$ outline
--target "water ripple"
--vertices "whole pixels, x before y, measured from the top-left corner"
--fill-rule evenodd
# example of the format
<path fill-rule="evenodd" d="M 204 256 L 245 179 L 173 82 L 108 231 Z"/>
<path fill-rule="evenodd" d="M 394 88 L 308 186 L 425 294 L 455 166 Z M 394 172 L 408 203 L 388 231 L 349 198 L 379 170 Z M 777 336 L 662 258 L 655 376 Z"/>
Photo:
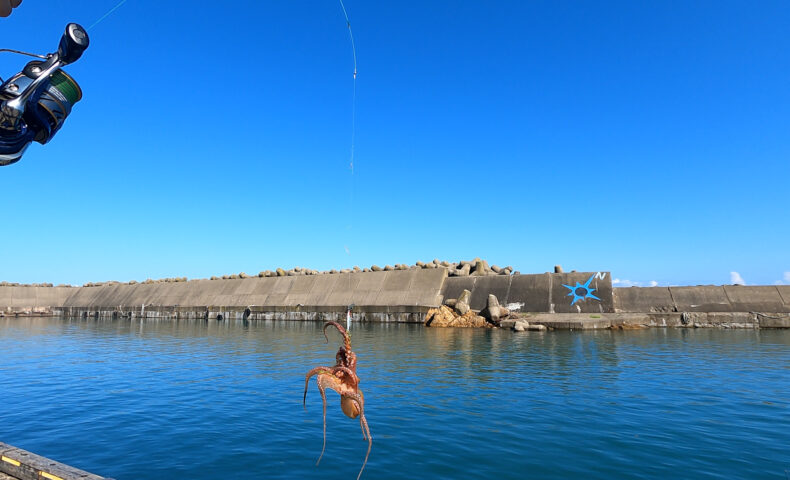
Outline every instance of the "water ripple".
<path fill-rule="evenodd" d="M 532 478 L 653 479 L 675 477 L 698 479 L 747 478 L 781 479 L 790 467 L 790 331 L 653 330 L 629 332 L 531 332 L 515 336 L 510 332 L 420 328 L 413 325 L 355 325 L 352 333 L 374 444 L 364 478 Z M 235 323 L 60 319 L 0 319 L 0 440 L 120 480 L 138 478 L 355 478 L 367 448 L 357 423 L 341 415 L 337 395 L 330 394 L 327 415 L 327 452 L 319 467 L 314 465 L 321 448 L 321 403 L 316 387 L 311 385 L 305 410 L 301 404 L 304 374 L 312 366 L 332 364 L 340 338 L 335 334 L 326 346 L 318 324 L 290 322 Z"/>

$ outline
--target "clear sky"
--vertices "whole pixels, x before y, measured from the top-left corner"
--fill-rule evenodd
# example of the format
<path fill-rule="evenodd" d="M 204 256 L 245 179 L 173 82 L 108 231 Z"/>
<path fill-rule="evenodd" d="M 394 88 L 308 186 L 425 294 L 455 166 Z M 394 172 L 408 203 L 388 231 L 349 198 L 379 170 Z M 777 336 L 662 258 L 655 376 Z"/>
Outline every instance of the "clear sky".
<path fill-rule="evenodd" d="M 20 163 L 0 169 L 0 281 L 67 283 L 187 276 L 191 278 L 296 266 L 325 269 L 480 257 L 527 273 L 548 271 L 556 264 L 581 271 L 611 271 L 620 284 L 728 284 L 738 275 L 748 284 L 790 283 L 790 5 L 786 1 L 606 2 L 570 1 L 345 1 L 356 41 L 358 61 L 355 166 L 350 170 L 353 56 L 343 13 L 337 0 L 189 1 L 128 0 L 90 30 L 91 45 L 81 60 L 66 68 L 85 92 L 62 131 L 47 146 L 32 145 Z M 10 17 L 0 19 L 0 46 L 43 53 L 53 51 L 67 22 L 90 26 L 116 5 L 119 0 L 26 0 Z M 7 78 L 22 68 L 27 58 L 0 52 L 0 76 Z"/>

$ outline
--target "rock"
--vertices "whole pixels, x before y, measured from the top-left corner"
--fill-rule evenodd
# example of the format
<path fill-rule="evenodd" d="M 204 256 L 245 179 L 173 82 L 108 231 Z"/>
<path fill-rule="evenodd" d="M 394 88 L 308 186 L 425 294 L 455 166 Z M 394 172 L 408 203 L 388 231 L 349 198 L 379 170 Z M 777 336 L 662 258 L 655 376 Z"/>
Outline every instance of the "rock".
<path fill-rule="evenodd" d="M 500 307 L 498 300 L 495 295 L 491 294 L 489 294 L 487 300 L 487 307 L 491 308 L 496 307 L 496 308 Z"/>
<path fill-rule="evenodd" d="M 390 265 L 385 265 L 384 270 L 385 271 L 392 271 L 395 269 Z"/>
<path fill-rule="evenodd" d="M 349 269 L 342 269 L 341 268 L 340 273 L 346 274 L 351 273 L 351 270 Z"/>
<path fill-rule="evenodd" d="M 362 271 L 365 273 L 368 273 L 374 271 L 372 270 L 371 269 L 366 267 L 365 269 L 364 267 Z"/>
<path fill-rule="evenodd" d="M 546 331 L 547 329 L 548 328 L 544 325 L 536 324 L 530 324 L 526 329 L 530 331 Z"/>
<path fill-rule="evenodd" d="M 450 265 L 451 264 L 447 261 L 441 261 L 440 265 L 444 267 L 449 267 Z"/>
<path fill-rule="evenodd" d="M 329 272 L 329 274 L 336 274 L 339 272 L 335 269 L 331 269 Z"/>
<path fill-rule="evenodd" d="M 526 320 L 516 320 L 513 325 L 512 329 L 515 331 L 525 331 L 529 329 L 530 325 Z"/>
<path fill-rule="evenodd" d="M 486 307 L 480 313 L 480 315 L 489 320 L 496 325 L 500 324 L 501 319 L 508 316 L 510 312 L 507 308 L 501 306 L 498 301 L 495 295 L 489 294 Z"/>
<path fill-rule="evenodd" d="M 276 271 L 276 276 L 281 277 L 282 277 L 286 276 L 286 272 L 281 268 L 277 268 Z"/>
<path fill-rule="evenodd" d="M 486 261 L 478 259 L 475 263 L 474 268 L 471 272 L 471 276 L 483 276 L 487 275 L 490 270 Z"/>
<path fill-rule="evenodd" d="M 496 265 L 493 265 L 490 267 L 492 271 L 498 274 L 500 274 L 501 273 L 503 269 L 500 267 Z"/>
<path fill-rule="evenodd" d="M 377 266 L 378 265 L 374 265 L 371 267 L 371 271 L 375 272 L 379 272 L 382 271 L 381 267 Z"/>
<path fill-rule="evenodd" d="M 441 263 L 441 261 L 437 258 L 435 258 L 432 262 L 434 265 L 439 266 Z"/>
<path fill-rule="evenodd" d="M 457 312 L 461 315 L 463 315 L 470 311 L 470 306 L 469 304 L 471 296 L 471 292 L 469 290 L 465 289 L 459 297 L 456 302 L 454 307 Z"/>
<path fill-rule="evenodd" d="M 554 273 L 563 273 L 563 270 L 561 265 L 555 265 L 554 268 Z"/>
<path fill-rule="evenodd" d="M 447 299 L 444 301 L 444 305 L 445 305 L 452 308 L 455 307 L 456 303 L 457 303 L 457 299 L 454 299 L 450 298 L 452 299 Z"/>
<path fill-rule="evenodd" d="M 431 263 L 429 263 L 425 265 L 426 270 L 427 269 L 433 269 L 437 268 L 437 264 Z"/>
<path fill-rule="evenodd" d="M 416 266 L 421 268 L 425 266 L 425 263 L 421 261 L 417 261 L 415 264 Z"/>
<path fill-rule="evenodd" d="M 513 328 L 517 322 L 517 320 L 513 319 L 506 319 L 500 321 L 499 327 L 504 328 Z"/>
<path fill-rule="evenodd" d="M 456 269 L 453 271 L 455 276 L 460 276 L 462 277 L 469 276 L 471 271 L 471 266 L 469 263 L 465 263 L 460 269 Z"/>
<path fill-rule="evenodd" d="M 430 309 L 426 315 L 426 326 L 435 327 L 454 327 L 477 328 L 491 328 L 491 325 L 483 318 L 470 311 L 463 315 L 460 315 L 449 307 L 444 305 L 436 309 Z"/>
<path fill-rule="evenodd" d="M 353 266 L 353 271 L 356 273 L 358 273 L 362 271 L 359 266 L 355 266 L 357 265 Z"/>

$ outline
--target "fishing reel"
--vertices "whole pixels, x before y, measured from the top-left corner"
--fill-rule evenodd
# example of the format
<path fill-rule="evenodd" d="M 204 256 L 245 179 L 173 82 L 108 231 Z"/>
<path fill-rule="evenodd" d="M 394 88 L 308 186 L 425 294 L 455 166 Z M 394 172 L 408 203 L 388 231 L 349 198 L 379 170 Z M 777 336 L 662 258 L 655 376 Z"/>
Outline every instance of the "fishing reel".
<path fill-rule="evenodd" d="M 44 144 L 51 140 L 63 124 L 74 106 L 82 98 L 82 92 L 78 84 L 60 68 L 78 60 L 89 45 L 89 38 L 86 31 L 78 24 L 70 23 L 66 28 L 56 52 L 44 56 L 8 49 L 1 50 L 40 58 L 28 63 L 23 70 L 0 85 L 0 166 L 8 165 L 18 161 L 32 141 Z"/>

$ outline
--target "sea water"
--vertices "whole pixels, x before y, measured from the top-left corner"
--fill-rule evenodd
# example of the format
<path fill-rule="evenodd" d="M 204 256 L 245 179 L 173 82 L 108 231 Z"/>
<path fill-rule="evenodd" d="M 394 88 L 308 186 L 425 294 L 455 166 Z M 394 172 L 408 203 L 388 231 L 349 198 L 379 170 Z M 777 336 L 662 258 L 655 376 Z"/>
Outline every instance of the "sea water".
<path fill-rule="evenodd" d="M 515 333 L 503 330 L 433 329 L 414 324 L 354 324 L 350 327 L 373 445 L 362 479 L 454 478 L 611 479 L 785 479 L 790 467 L 790 330 L 665 329 L 577 332 L 564 331 Z M 313 379 L 303 408 L 304 374 L 314 366 L 333 364 L 341 336 L 331 329 L 325 345 L 320 323 L 300 322 L 183 321 L 0 318 L 0 441 L 116 480 L 186 478 L 193 480 L 224 478 L 356 478 L 367 448 L 358 421 L 343 416 L 336 393 L 328 393 L 326 454 L 316 467 L 322 444 L 321 400 Z"/>

